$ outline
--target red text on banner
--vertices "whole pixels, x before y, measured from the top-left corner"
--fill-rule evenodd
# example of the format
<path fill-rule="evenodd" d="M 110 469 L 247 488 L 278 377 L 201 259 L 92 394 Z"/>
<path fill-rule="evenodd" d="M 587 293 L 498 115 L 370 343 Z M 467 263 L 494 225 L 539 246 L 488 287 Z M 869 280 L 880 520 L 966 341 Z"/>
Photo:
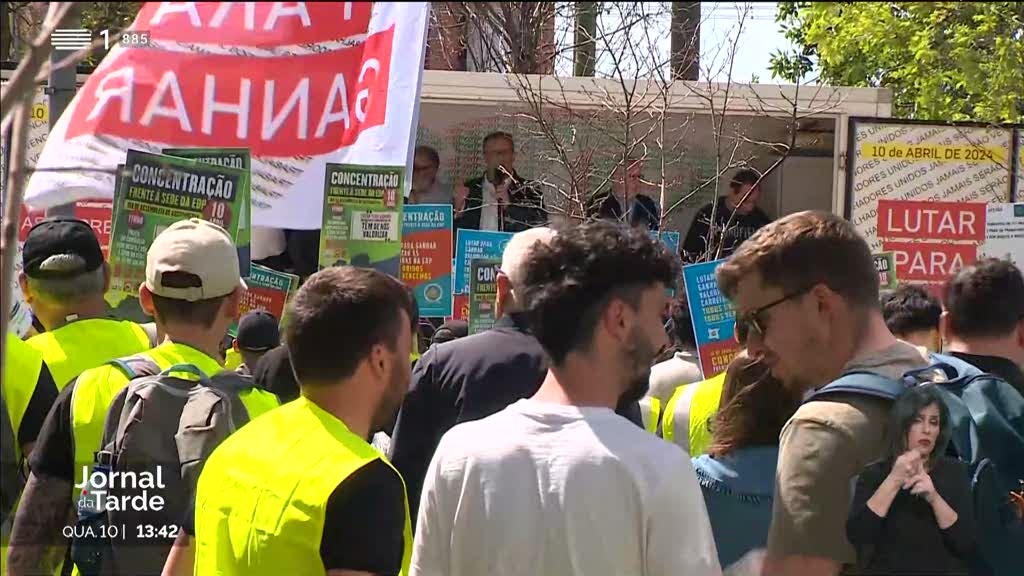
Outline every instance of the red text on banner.
<path fill-rule="evenodd" d="M 68 126 L 67 139 L 86 134 L 100 134 L 139 140 L 155 140 L 174 147 L 249 148 L 253 156 L 287 157 L 324 154 L 354 143 L 361 132 L 385 122 L 394 27 L 368 37 L 365 43 L 356 47 L 319 54 L 268 58 L 180 53 L 139 48 L 123 50 L 114 61 L 92 74 L 81 91 Z"/>
<path fill-rule="evenodd" d="M 986 207 L 984 203 L 894 201 L 882 199 L 878 201 L 878 237 L 883 238 L 952 240 L 982 242 L 985 238 L 985 223 Z"/>
<path fill-rule="evenodd" d="M 944 283 L 963 266 L 973 264 L 977 258 L 978 246 L 971 244 L 961 244 L 914 242 L 883 241 L 883 250 L 894 252 L 897 278 L 902 282 Z"/>
<path fill-rule="evenodd" d="M 256 47 L 322 43 L 366 33 L 372 9 L 372 2 L 148 2 L 142 8 L 132 27 L 132 31 L 148 31 L 152 40 L 165 40 L 183 42 Z"/>

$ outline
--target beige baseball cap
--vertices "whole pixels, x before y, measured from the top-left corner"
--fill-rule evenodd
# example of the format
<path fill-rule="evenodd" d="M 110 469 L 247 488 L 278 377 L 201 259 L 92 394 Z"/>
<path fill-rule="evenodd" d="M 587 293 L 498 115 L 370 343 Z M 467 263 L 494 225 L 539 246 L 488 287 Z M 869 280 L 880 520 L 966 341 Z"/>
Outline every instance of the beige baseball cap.
<path fill-rule="evenodd" d="M 239 287 L 246 289 L 246 285 L 240 277 L 237 249 L 227 232 L 218 225 L 199 219 L 194 218 L 176 222 L 160 233 L 154 240 L 147 253 L 146 276 L 145 286 L 154 294 L 168 298 L 192 302 L 226 296 Z M 163 280 L 164 274 L 169 272 L 187 272 L 199 278 L 198 285 L 180 286 L 177 281 L 170 285 L 165 285 Z"/>

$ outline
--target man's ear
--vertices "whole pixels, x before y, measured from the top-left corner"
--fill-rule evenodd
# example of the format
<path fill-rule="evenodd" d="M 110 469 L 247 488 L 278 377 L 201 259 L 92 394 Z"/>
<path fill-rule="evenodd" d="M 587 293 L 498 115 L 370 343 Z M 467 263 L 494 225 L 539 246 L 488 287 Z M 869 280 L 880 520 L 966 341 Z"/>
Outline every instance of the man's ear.
<path fill-rule="evenodd" d="M 142 309 L 147 315 L 156 318 L 156 313 L 153 301 L 153 295 L 143 282 L 139 288 L 139 302 Z"/>
<path fill-rule="evenodd" d="M 367 360 L 369 368 L 372 374 L 376 375 L 380 381 L 386 381 L 389 359 L 387 347 L 379 343 L 372 346 Z"/>
<path fill-rule="evenodd" d="M 239 346 L 237 338 L 233 338 L 235 339 L 232 339 L 232 348 L 235 352 L 239 352 Z"/>
<path fill-rule="evenodd" d="M 622 342 L 626 340 L 629 336 L 630 328 L 630 321 L 628 318 L 632 311 L 625 301 L 618 298 L 612 298 L 603 313 L 600 322 L 608 333 L 616 340 Z"/>
<path fill-rule="evenodd" d="M 513 288 L 510 279 L 503 273 L 499 272 L 496 276 L 497 291 L 496 298 L 503 306 L 507 306 L 514 297 L 512 293 Z"/>
<path fill-rule="evenodd" d="M 235 288 L 235 289 L 225 300 L 226 311 L 231 319 L 236 321 L 240 319 L 240 302 L 246 291 L 240 286 Z"/>
<path fill-rule="evenodd" d="M 34 297 L 29 288 L 28 277 L 24 272 L 20 272 L 18 276 L 18 280 L 20 289 L 27 304 L 32 305 Z"/>
<path fill-rule="evenodd" d="M 1024 348 L 1024 317 L 1022 317 L 1017 324 L 1016 330 L 1017 344 L 1019 348 Z"/>

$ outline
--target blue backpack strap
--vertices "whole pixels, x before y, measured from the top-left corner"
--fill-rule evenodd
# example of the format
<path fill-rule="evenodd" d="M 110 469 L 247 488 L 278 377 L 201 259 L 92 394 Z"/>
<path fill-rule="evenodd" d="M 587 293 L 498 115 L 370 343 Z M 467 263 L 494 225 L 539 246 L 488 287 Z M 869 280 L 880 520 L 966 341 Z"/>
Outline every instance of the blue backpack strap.
<path fill-rule="evenodd" d="M 807 400 L 816 400 L 822 397 L 837 393 L 851 393 L 871 396 L 888 400 L 893 400 L 911 385 L 905 380 L 895 380 L 876 373 L 865 371 L 851 371 L 845 373 L 835 380 L 817 391 Z"/>
<path fill-rule="evenodd" d="M 108 364 L 115 366 L 125 374 L 129 380 L 147 376 L 155 376 L 161 372 L 159 365 L 149 357 L 142 355 L 133 355 L 108 361 Z"/>
<path fill-rule="evenodd" d="M 983 374 L 983 371 L 971 364 L 963 360 L 951 355 L 936 353 L 930 353 L 930 358 L 933 363 L 947 366 L 955 370 L 958 374 L 951 376 L 947 373 L 947 378 L 950 380 L 965 376 L 975 376 Z"/>

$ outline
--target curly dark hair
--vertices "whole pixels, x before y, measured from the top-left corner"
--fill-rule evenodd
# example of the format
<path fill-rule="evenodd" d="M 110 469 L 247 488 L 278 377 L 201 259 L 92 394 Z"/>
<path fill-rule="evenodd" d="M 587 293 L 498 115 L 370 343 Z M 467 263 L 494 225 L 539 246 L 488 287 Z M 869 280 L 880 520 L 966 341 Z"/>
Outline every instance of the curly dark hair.
<path fill-rule="evenodd" d="M 907 284 L 896 289 L 882 293 L 880 299 L 884 319 L 891 332 L 899 337 L 905 336 L 916 332 L 939 329 L 942 306 L 936 297 L 931 294 L 920 285 Z"/>
<path fill-rule="evenodd" d="M 532 330 L 554 365 L 561 365 L 571 351 L 588 349 L 599 317 L 613 299 L 620 299 L 636 309 L 643 291 L 658 282 L 674 289 L 681 275 L 678 262 L 659 240 L 651 238 L 646 231 L 607 221 L 598 221 L 561 229 L 549 244 L 539 244 L 533 248 L 524 268 L 524 303 Z"/>

